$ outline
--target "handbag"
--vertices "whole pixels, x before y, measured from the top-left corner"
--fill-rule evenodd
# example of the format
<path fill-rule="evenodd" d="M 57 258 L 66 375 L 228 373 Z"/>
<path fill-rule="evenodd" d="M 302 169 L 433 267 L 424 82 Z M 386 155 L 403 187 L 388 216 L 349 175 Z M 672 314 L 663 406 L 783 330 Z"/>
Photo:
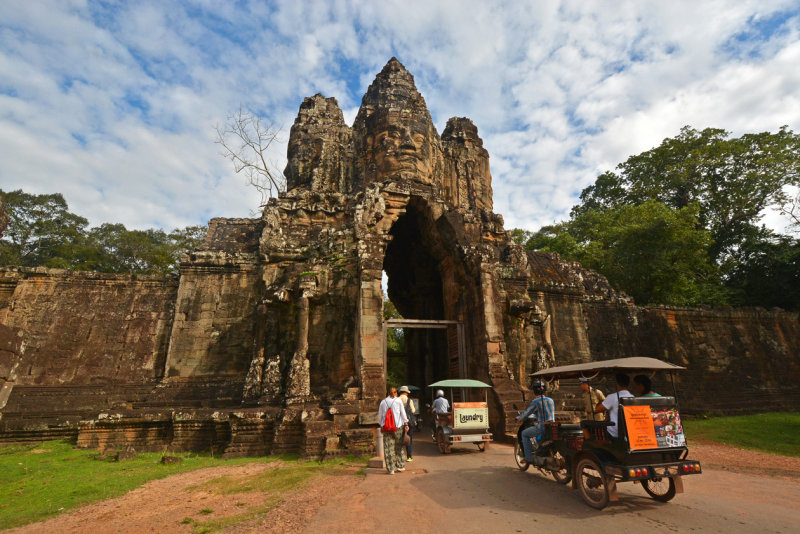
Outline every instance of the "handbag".
<path fill-rule="evenodd" d="M 410 445 L 411 441 L 411 438 L 408 432 L 404 431 L 403 441 L 403 445 L 406 446 Z"/>

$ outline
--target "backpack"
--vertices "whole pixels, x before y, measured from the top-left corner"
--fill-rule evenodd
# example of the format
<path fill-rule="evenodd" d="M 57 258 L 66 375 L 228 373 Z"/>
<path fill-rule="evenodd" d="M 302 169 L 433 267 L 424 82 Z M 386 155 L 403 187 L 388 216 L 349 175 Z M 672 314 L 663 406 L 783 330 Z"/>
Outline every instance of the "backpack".
<path fill-rule="evenodd" d="M 416 426 L 416 413 L 412 412 L 411 407 L 415 400 L 408 398 L 406 403 L 404 403 L 404 408 L 409 421 L 409 426 Z M 418 407 L 414 406 L 415 410 Z"/>
<path fill-rule="evenodd" d="M 392 433 L 398 430 L 395 422 L 392 408 L 390 403 L 385 417 L 385 421 L 381 429 L 382 431 Z"/>

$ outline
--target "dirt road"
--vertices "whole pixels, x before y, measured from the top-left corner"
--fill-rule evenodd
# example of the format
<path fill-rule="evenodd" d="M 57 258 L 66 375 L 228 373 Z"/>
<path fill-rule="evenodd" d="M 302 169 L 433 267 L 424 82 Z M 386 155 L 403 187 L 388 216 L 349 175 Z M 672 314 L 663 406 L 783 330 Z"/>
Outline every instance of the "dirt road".
<path fill-rule="evenodd" d="M 359 465 L 348 466 L 344 471 L 322 474 L 302 487 L 279 494 L 280 500 L 269 506 L 276 495 L 253 490 L 234 493 L 211 491 L 202 484 L 221 478 L 245 481 L 266 472 L 283 468 L 280 462 L 213 467 L 152 481 L 120 497 L 91 504 L 56 517 L 12 531 L 16 533 L 133 534 L 148 532 L 183 532 L 278 533 L 299 531 L 356 534 L 388 531 L 386 524 L 378 520 L 388 505 L 406 510 L 403 521 L 388 529 L 403 532 L 447 532 L 497 534 L 545 529 L 554 532 L 686 532 L 796 532 L 800 517 L 800 458 L 775 457 L 711 443 L 692 445 L 693 455 L 707 466 L 703 475 L 685 478 L 686 493 L 677 496 L 671 503 L 661 504 L 649 499 L 638 485 L 620 484 L 620 501 L 599 512 L 587 507 L 577 492 L 531 470 L 523 473 L 514 467 L 511 447 L 495 444 L 485 454 L 468 447 L 454 448 L 454 454 L 442 457 L 431 443 L 417 438 L 415 462 L 408 464 L 408 471 L 391 476 L 380 470 L 370 471 L 365 479 L 354 476 Z M 738 472 L 723 469 L 735 465 Z"/>
<path fill-rule="evenodd" d="M 397 525 L 399 531 L 480 533 L 531 532 L 535 529 L 548 529 L 553 532 L 682 532 L 796 532 L 800 523 L 800 477 L 789 469 L 780 476 L 728 471 L 711 466 L 718 451 L 707 446 L 699 459 L 708 466 L 703 475 L 685 478 L 685 491 L 668 504 L 657 503 L 648 497 L 639 485 L 619 484 L 620 502 L 610 504 L 604 511 L 595 511 L 584 504 L 576 490 L 558 484 L 534 471 L 522 472 L 514 467 L 511 447 L 495 444 L 486 454 L 469 447 L 454 448 L 453 455 L 440 456 L 432 443 L 416 444 L 415 461 L 408 465 L 408 471 L 391 476 L 377 470 L 369 474 L 365 481 L 331 498 L 306 525 L 305 532 L 345 532 L 350 534 L 384 532 L 387 526 L 379 524 L 379 512 L 389 503 L 395 503 L 410 514 L 410 519 Z M 769 456 L 737 453 L 747 457 L 753 472 L 759 463 L 771 460 Z"/>

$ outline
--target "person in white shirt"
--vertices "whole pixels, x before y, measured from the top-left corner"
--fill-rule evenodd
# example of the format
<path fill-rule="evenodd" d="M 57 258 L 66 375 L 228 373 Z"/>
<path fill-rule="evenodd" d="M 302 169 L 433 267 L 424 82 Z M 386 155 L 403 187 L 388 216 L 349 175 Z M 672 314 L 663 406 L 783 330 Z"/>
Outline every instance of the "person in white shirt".
<path fill-rule="evenodd" d="M 621 373 L 616 375 L 617 388 L 617 392 L 610 394 L 601 402 L 595 407 L 595 412 L 598 413 L 608 412 L 610 421 L 615 425 L 607 427 L 607 431 L 613 439 L 619 439 L 619 423 L 618 419 L 619 409 L 619 398 L 634 397 L 628 390 L 630 379 L 628 375 Z"/>
<path fill-rule="evenodd" d="M 403 432 L 408 430 L 408 419 L 402 402 L 397 395 L 397 391 L 395 387 L 391 387 L 388 392 L 388 396 L 380 403 L 378 415 L 379 424 L 382 430 L 382 435 L 384 447 L 384 457 L 387 471 L 391 476 L 397 471 L 403 472 L 405 468 L 405 453 L 403 445 Z M 392 418 L 394 422 L 395 430 L 389 430 L 386 426 L 387 415 L 390 410 L 392 414 Z"/>
<path fill-rule="evenodd" d="M 443 390 L 437 390 L 435 395 L 436 397 L 431 408 L 430 409 L 433 415 L 431 423 L 433 435 L 432 436 L 434 440 L 436 439 L 437 419 L 439 414 L 447 414 L 450 410 L 449 401 L 445 398 Z"/>
<path fill-rule="evenodd" d="M 448 400 L 446 399 L 442 390 L 437 390 L 436 394 L 436 398 L 433 403 L 432 410 L 437 414 L 444 414 L 449 412 L 450 408 Z"/>

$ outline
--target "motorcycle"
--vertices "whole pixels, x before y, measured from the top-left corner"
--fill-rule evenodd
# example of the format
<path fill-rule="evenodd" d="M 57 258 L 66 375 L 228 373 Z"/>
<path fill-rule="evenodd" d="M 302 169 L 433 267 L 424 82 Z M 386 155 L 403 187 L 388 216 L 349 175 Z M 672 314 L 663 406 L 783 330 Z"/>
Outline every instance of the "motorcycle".
<path fill-rule="evenodd" d="M 516 464 L 521 471 L 527 471 L 532 465 L 545 475 L 550 475 L 561 484 L 567 484 L 572 480 L 571 470 L 565 457 L 559 450 L 558 443 L 551 438 L 552 426 L 546 424 L 541 440 L 533 439 L 531 441 L 533 448 L 533 465 L 527 462 L 524 455 L 522 431 L 538 423 L 535 415 L 529 415 L 520 423 L 517 433 L 517 438 L 515 442 L 514 453 Z M 515 404 L 514 408 L 518 410 Z"/>

